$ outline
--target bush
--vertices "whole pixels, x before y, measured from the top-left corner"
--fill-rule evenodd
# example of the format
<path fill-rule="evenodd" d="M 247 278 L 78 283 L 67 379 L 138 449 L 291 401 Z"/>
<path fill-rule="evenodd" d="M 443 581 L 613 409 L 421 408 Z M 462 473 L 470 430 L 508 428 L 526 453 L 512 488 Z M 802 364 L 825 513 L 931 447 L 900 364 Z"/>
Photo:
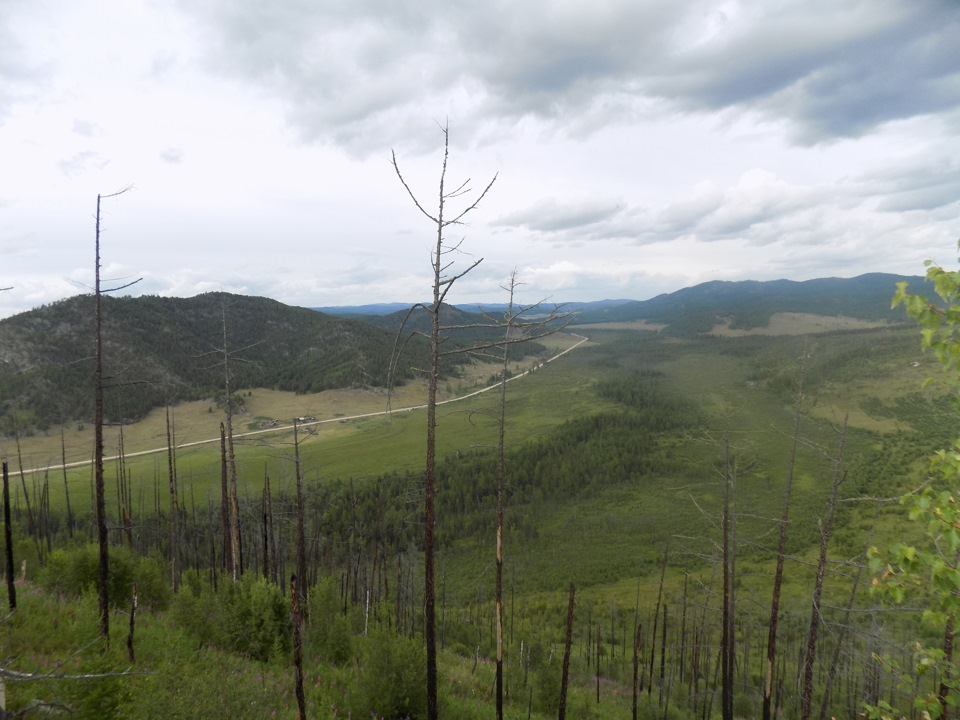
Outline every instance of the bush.
<path fill-rule="evenodd" d="M 276 655 L 289 653 L 292 648 L 290 617 L 287 602 L 279 588 L 260 577 L 247 573 L 237 582 L 224 581 L 217 593 L 195 570 L 184 574 L 181 592 L 177 594 L 173 610 L 175 620 L 203 645 L 211 645 L 239 653 L 254 660 L 265 662 Z"/>
<path fill-rule="evenodd" d="M 108 575 L 108 593 L 111 603 L 119 607 L 127 607 L 131 600 L 134 583 L 138 585 L 139 605 L 161 610 L 169 606 L 171 592 L 166 580 L 166 563 L 157 556 L 142 558 L 135 555 L 128 547 L 110 547 Z M 97 592 L 99 580 L 99 549 L 97 545 L 89 544 L 77 548 L 56 550 L 48 557 L 46 566 L 39 574 L 40 583 L 47 589 L 70 597 L 78 597 L 86 591 Z"/>
<path fill-rule="evenodd" d="M 378 629 L 370 633 L 362 655 L 360 672 L 356 682 L 347 691 L 347 709 L 353 717 L 373 717 L 391 719 L 424 717 L 426 710 L 426 659 L 424 646 L 417 640 L 395 634 L 390 630 Z"/>
<path fill-rule="evenodd" d="M 225 592 L 226 597 L 224 623 L 225 636 L 230 648 L 258 661 L 266 661 L 279 652 L 288 653 L 291 649 L 290 617 L 287 603 L 279 588 L 260 577 L 247 574 L 238 582 L 227 585 Z"/>
<path fill-rule="evenodd" d="M 348 620 L 340 610 L 337 588 L 332 578 L 324 578 L 318 585 L 311 589 L 309 597 L 309 622 L 306 633 L 305 646 L 316 650 L 322 658 L 336 665 L 343 665 L 353 657 L 351 629 Z"/>

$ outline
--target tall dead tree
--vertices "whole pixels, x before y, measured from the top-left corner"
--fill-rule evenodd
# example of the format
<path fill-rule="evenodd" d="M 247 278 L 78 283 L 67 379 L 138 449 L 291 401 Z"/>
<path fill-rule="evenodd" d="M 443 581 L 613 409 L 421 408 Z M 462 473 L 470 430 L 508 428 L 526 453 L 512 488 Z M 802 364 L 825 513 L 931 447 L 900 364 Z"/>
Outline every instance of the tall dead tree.
<path fill-rule="evenodd" d="M 828 547 L 831 536 L 839 487 L 844 478 L 840 472 L 847 426 L 848 416 L 846 416 L 840 434 L 837 452 L 833 459 L 831 479 L 831 486 L 826 517 L 821 528 L 821 540 L 814 588 L 812 599 L 811 619 L 808 633 L 806 650 L 802 666 L 801 720 L 809 720 L 812 710 L 814 665 L 820 624 L 822 620 L 821 613 L 821 599 L 826 568 Z"/>
<path fill-rule="evenodd" d="M 736 472 L 730 458 L 729 438 L 725 432 L 723 440 L 724 448 L 724 491 L 722 529 L 723 597 L 721 641 L 722 665 L 721 694 L 721 707 L 723 720 L 733 720 L 733 678 L 735 663 L 734 583 L 735 571 L 735 549 L 732 534 L 735 523 L 731 516 L 735 506 L 735 482 Z"/>
<path fill-rule="evenodd" d="M 231 555 L 232 577 L 235 582 L 242 572 L 240 554 L 239 508 L 237 482 L 237 477 L 233 430 L 233 400 L 231 392 L 229 363 L 230 355 L 228 349 L 225 307 L 221 303 L 221 311 L 223 342 L 222 350 L 223 354 L 224 381 L 226 409 L 227 457 L 230 483 L 229 488 L 229 512 L 231 543 Z"/>
<path fill-rule="evenodd" d="M 220 310 L 222 345 L 214 347 L 202 356 L 214 356 L 216 359 L 210 367 L 222 367 L 224 378 L 224 387 L 225 423 L 221 423 L 221 438 L 223 482 L 227 484 L 228 492 L 224 503 L 225 513 L 224 554 L 227 571 L 236 582 L 243 571 L 235 449 L 233 427 L 233 416 L 235 403 L 232 388 L 231 360 L 239 360 L 233 356 L 253 345 L 231 351 L 228 341 L 226 314 L 226 305 L 221 297 Z"/>
<path fill-rule="evenodd" d="M 65 445 L 65 425 L 61 415 L 61 426 L 60 430 L 61 436 L 61 464 L 63 475 L 65 497 L 67 516 L 67 524 L 69 539 L 73 539 L 74 523 L 74 519 L 70 499 L 66 458 Z"/>
<path fill-rule="evenodd" d="M 460 249 L 460 242 L 450 245 L 445 234 L 449 228 L 462 225 L 465 216 L 477 208 L 496 180 L 496 175 L 477 196 L 462 209 L 451 215 L 447 213 L 447 203 L 470 194 L 469 179 L 452 190 L 447 189 L 447 166 L 449 155 L 449 127 L 445 125 L 441 127 L 443 137 L 443 160 L 440 174 L 437 210 L 433 212 L 427 210 L 412 191 L 401 172 L 394 152 L 392 156 L 392 164 L 401 183 L 418 210 L 431 222 L 437 233 L 431 259 L 433 273 L 432 302 L 422 306 L 430 315 L 430 366 L 428 374 L 427 427 L 425 474 L 424 479 L 424 571 L 425 593 L 425 627 L 427 662 L 427 720 L 434 720 L 438 717 L 436 653 L 436 610 L 434 552 L 434 500 L 436 464 L 436 436 L 437 394 L 439 380 L 441 329 L 441 307 L 448 293 L 455 283 L 479 264 L 482 259 L 473 260 L 462 272 L 450 272 L 453 262 L 448 256 Z"/>
<path fill-rule="evenodd" d="M 169 489 L 169 540 L 171 571 L 171 584 L 174 594 L 179 590 L 178 551 L 177 534 L 178 536 L 177 517 L 179 512 L 175 452 L 175 438 L 171 423 L 169 403 L 166 407 L 166 429 Z"/>
<path fill-rule="evenodd" d="M 767 646 L 767 654 L 764 675 L 762 712 L 763 720 L 771 720 L 774 678 L 779 612 L 788 527 L 792 487 L 796 460 L 796 453 L 800 438 L 800 427 L 804 397 L 803 392 L 803 382 L 806 368 L 801 366 L 800 377 L 796 395 L 793 428 L 788 459 L 782 511 L 779 527 L 776 567 L 774 578 Z"/>
<path fill-rule="evenodd" d="M 509 344 L 505 342 L 502 353 L 502 367 L 498 419 L 497 480 L 497 511 L 495 600 L 496 607 L 496 720 L 503 720 L 503 605 L 502 601 L 503 579 L 503 523 L 504 507 L 506 388 L 508 377 Z M 514 311 L 514 297 L 517 284 L 516 270 L 510 276 L 508 289 L 509 293 L 508 307 L 504 317 L 506 328 L 506 341 L 510 340 L 514 322 L 516 318 Z"/>
<path fill-rule="evenodd" d="M 224 423 L 220 423 L 221 487 L 221 519 L 222 541 L 222 569 L 229 575 L 233 575 L 233 558 L 231 534 L 229 490 L 228 477 L 228 465 L 226 443 L 226 431 Z"/>
<path fill-rule="evenodd" d="M 105 291 L 101 286 L 101 263 L 100 256 L 101 220 L 101 199 L 113 198 L 126 192 L 131 188 L 127 187 L 111 194 L 97 196 L 95 220 L 95 275 L 94 296 L 95 300 L 94 323 L 95 350 L 94 363 L 94 427 L 95 441 L 94 456 L 97 534 L 99 550 L 98 604 L 99 618 L 99 634 L 109 645 L 109 594 L 108 590 L 109 570 L 109 556 L 104 485 L 104 430 L 102 312 L 102 295 L 129 287 L 140 279 Z"/>
<path fill-rule="evenodd" d="M 307 581 L 306 566 L 307 565 L 305 543 L 304 516 L 304 506 L 301 465 L 298 432 L 298 421 L 295 417 L 294 423 L 295 480 L 296 484 L 296 562 L 298 581 L 297 590 L 301 595 L 301 606 L 306 610 Z"/>
<path fill-rule="evenodd" d="M 568 607 L 563 660 L 562 661 L 560 695 L 558 713 L 558 720 L 565 720 L 569 669 L 572 640 L 574 617 L 575 619 L 575 585 L 571 582 L 569 592 Z"/>
<path fill-rule="evenodd" d="M 5 541 L 5 569 L 8 597 L 8 605 L 11 610 L 15 610 L 17 606 L 14 568 L 13 547 L 10 506 L 9 479 L 8 465 L 5 459 L 2 463 L 4 533 Z"/>

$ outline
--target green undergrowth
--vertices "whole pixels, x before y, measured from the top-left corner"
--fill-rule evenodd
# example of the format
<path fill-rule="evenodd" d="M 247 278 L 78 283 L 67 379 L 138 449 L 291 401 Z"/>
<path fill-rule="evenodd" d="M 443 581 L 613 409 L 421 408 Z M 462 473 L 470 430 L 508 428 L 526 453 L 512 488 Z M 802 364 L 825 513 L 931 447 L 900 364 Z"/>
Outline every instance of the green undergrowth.
<path fill-rule="evenodd" d="M 136 659 L 130 660 L 128 648 L 129 615 L 118 609 L 111 614 L 112 640 L 107 649 L 97 636 L 97 602 L 95 593 L 84 592 L 77 596 L 51 593 L 31 584 L 18 585 L 18 609 L 3 620 L 0 630 L 6 670 L 32 675 L 31 679 L 6 679 L 8 712 L 55 710 L 77 718 L 296 718 L 289 618 L 285 613 L 282 623 L 261 632 L 274 636 L 268 656 L 236 648 L 227 637 L 215 638 L 217 625 L 228 626 L 237 619 L 237 591 L 247 597 L 247 615 L 273 616 L 249 590 L 261 586 L 260 594 L 280 593 L 254 578 L 240 584 L 247 589 L 231 590 L 229 581 L 218 591 L 187 588 L 177 596 L 170 611 L 138 610 L 133 645 Z M 304 680 L 308 717 L 325 719 L 353 717 L 419 718 L 425 715 L 425 670 L 423 640 L 396 633 L 389 625 L 389 611 L 376 606 L 366 618 L 355 608 L 347 615 L 340 614 L 331 583 L 320 583 L 310 601 L 311 618 L 305 629 Z M 528 645 L 523 658 L 506 662 L 506 718 L 554 718 L 559 697 L 560 653 L 554 645 Z M 440 654 L 440 705 L 443 717 L 488 718 L 492 701 L 494 665 L 488 660 L 446 652 Z M 619 718 L 629 711 L 629 686 L 620 678 L 603 673 L 601 702 L 597 705 L 593 675 L 576 667 L 572 672 L 568 711 L 573 718 Z M 654 702 L 643 700 L 644 717 L 662 717 Z M 190 622 L 185 617 L 196 612 L 199 597 L 209 607 Z"/>

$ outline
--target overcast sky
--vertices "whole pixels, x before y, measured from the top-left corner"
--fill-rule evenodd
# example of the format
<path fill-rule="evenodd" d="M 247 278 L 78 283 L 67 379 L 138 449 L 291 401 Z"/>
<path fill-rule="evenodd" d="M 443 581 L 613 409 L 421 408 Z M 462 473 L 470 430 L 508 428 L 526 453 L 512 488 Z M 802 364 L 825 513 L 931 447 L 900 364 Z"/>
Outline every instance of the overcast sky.
<path fill-rule="evenodd" d="M 78 0 L 0 0 L 0 286 L 0 317 L 84 291 L 92 284 L 95 197 L 133 184 L 131 192 L 103 202 L 103 275 L 118 284 L 140 276 L 139 293 L 184 296 L 220 289 L 309 306 L 428 300 L 433 228 L 414 206 L 390 165 L 392 149 L 413 192 L 435 210 L 445 121 L 451 130 L 448 187 L 468 179 L 475 193 L 500 173 L 486 198 L 449 240 L 462 242 L 454 270 L 482 257 L 484 261 L 452 289 L 451 302 L 505 301 L 502 285 L 516 267 L 524 302 L 649 297 L 708 280 L 845 277 L 873 271 L 922 274 L 925 257 L 955 265 L 960 213 L 960 3 L 954 0 Z"/>

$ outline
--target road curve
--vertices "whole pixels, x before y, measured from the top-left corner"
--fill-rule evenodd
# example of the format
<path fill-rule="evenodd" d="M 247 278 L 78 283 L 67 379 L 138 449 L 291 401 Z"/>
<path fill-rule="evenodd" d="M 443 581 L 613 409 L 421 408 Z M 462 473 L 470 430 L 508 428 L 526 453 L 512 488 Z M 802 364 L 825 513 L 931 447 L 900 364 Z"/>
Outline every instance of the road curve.
<path fill-rule="evenodd" d="M 425 403 L 406 407 L 300 423 L 299 427 L 308 427 L 387 415 L 394 413 L 409 412 L 427 408 Z M 572 351 L 588 341 L 587 337 L 573 333 L 567 333 L 578 339 L 576 343 L 528 370 L 508 378 L 507 383 L 519 379 Z M 60 464 L 55 464 L 23 471 L 27 473 L 44 472 L 52 470 L 69 469 L 92 465 L 92 460 L 83 460 Z M 292 429 L 293 425 L 289 424 L 235 434 L 233 439 L 244 438 Z M 500 386 L 496 383 L 464 395 L 439 401 L 438 406 L 461 401 L 490 391 Z M 128 458 L 167 452 L 167 446 L 157 448 L 127 453 L 123 457 Z M 220 442 L 220 437 L 181 443 L 177 445 L 178 449 Z M 105 462 L 119 460 L 120 454 L 103 457 Z M 20 470 L 9 469 L 9 476 L 20 476 Z"/>

